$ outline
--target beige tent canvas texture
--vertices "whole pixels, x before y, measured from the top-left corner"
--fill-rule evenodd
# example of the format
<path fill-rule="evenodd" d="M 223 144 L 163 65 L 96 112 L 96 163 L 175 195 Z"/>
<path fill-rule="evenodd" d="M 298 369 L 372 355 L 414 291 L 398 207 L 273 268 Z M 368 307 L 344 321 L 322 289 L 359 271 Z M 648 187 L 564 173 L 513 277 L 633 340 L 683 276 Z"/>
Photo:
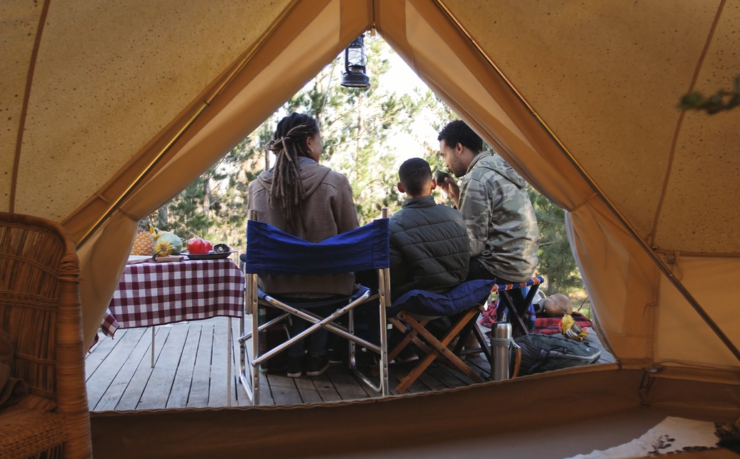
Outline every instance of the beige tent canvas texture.
<path fill-rule="evenodd" d="M 719 416 L 738 416 L 740 375 L 740 281 L 740 206 L 740 110 L 710 115 L 676 110 L 679 96 L 694 89 L 709 93 L 729 85 L 740 70 L 740 0 L 610 1 L 592 2 L 517 0 L 352 0 L 150 1 L 68 2 L 3 0 L 0 11 L 0 211 L 35 215 L 61 223 L 77 242 L 82 269 L 81 290 L 85 339 L 91 342 L 121 275 L 138 220 L 171 199 L 268 117 L 360 33 L 374 27 L 430 87 L 539 190 L 567 211 L 569 236 L 597 317 L 599 333 L 620 364 L 537 378 L 528 383 L 541 388 L 565 377 L 571 387 L 591 388 L 586 380 L 613 390 L 623 405 L 606 403 L 591 414 L 615 406 L 631 406 L 651 400 L 666 406 L 701 406 Z M 516 394 L 523 381 L 483 385 L 463 394 Z M 338 419 L 372 409 L 350 406 L 329 412 Z M 463 395 L 443 394 L 424 400 L 444 407 Z M 105 422 L 130 426 L 134 421 L 112 415 Z M 700 391 L 691 381 L 701 381 L 718 389 Z M 683 399 L 683 388 L 698 397 L 690 403 Z M 418 402 L 403 401 L 405 409 L 418 409 Z"/>

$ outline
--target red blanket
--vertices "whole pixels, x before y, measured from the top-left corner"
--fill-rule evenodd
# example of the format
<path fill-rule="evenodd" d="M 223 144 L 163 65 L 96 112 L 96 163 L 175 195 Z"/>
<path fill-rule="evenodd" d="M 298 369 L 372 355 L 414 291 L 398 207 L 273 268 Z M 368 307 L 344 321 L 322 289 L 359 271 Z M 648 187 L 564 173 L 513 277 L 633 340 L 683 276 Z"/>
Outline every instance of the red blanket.
<path fill-rule="evenodd" d="M 560 333 L 560 328 L 561 317 L 543 317 L 537 316 L 535 323 L 535 333 L 548 334 L 553 334 Z M 487 328 L 491 328 L 495 322 L 496 314 L 497 301 L 490 303 L 488 308 L 481 316 L 479 323 Z M 573 312 L 572 316 L 576 322 L 581 328 L 592 327 L 592 322 L 583 315 L 577 312 Z"/>
<path fill-rule="evenodd" d="M 535 333 L 548 334 L 555 334 L 560 333 L 560 325 L 562 317 L 537 317 L 535 323 Z M 577 324 L 583 328 L 592 327 L 592 322 L 583 315 L 577 312 L 573 312 L 572 316 Z"/>

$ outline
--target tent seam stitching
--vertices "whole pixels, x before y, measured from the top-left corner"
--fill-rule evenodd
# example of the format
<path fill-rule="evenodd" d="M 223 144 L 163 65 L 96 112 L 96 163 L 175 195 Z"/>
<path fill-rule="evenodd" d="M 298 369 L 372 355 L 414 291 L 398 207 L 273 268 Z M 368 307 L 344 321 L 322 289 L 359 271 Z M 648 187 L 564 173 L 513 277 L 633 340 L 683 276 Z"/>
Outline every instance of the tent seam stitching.
<path fill-rule="evenodd" d="M 42 36 L 51 0 L 45 0 L 39 19 L 39 22 L 29 65 L 27 76 L 23 103 L 20 118 L 11 180 L 11 185 L 9 201 L 9 211 L 11 214 L 15 213 L 15 206 L 17 183 L 24 130 L 31 90 L 34 73 Z"/>
<path fill-rule="evenodd" d="M 669 153 L 669 157 L 659 201 L 656 210 L 651 230 L 647 238 L 647 242 L 654 247 L 655 238 L 658 226 L 659 219 L 666 196 L 675 154 L 678 137 L 681 130 L 682 124 L 686 111 L 681 109 L 674 132 Z M 706 41 L 698 61 L 687 92 L 693 92 L 697 80 L 710 46 L 725 4 L 726 0 L 721 0 L 716 13 Z"/>

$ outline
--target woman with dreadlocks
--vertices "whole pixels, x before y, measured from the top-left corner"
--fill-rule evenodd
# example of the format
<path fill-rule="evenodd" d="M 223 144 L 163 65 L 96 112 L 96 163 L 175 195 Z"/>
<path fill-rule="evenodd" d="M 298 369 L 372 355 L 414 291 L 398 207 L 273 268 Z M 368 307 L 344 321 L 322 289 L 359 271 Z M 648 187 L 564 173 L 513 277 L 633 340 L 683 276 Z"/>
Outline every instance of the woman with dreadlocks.
<path fill-rule="evenodd" d="M 261 173 L 249 186 L 248 208 L 257 211 L 257 219 L 310 242 L 316 243 L 359 226 L 349 182 L 345 176 L 317 163 L 323 151 L 321 135 L 316 119 L 304 114 L 293 113 L 281 120 L 267 149 L 275 154 L 276 162 L 272 169 Z M 349 274 L 314 276 L 260 276 L 260 286 L 266 292 L 286 300 L 299 301 L 350 295 L 354 290 L 354 275 Z M 326 353 L 327 331 L 323 328 L 308 336 L 308 356 L 306 368 L 308 376 L 318 376 L 328 368 L 329 363 Z M 302 339 L 288 349 L 288 377 L 301 377 L 303 369 L 304 343 Z M 307 328 L 307 322 L 292 317 L 291 335 L 294 336 Z"/>

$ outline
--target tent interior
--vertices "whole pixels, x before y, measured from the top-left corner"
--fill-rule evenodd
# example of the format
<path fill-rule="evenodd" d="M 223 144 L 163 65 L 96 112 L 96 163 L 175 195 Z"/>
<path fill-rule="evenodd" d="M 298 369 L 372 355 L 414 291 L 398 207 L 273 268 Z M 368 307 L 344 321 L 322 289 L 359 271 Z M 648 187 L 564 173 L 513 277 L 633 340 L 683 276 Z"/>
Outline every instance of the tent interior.
<path fill-rule="evenodd" d="M 256 0 L 248 2 L 127 1 L 102 4 L 91 2 L 26 2 L 15 0 L 2 3 L 0 119 L 0 211 L 33 215 L 60 223 L 76 242 L 82 270 L 80 287 L 85 342 L 91 343 L 123 270 L 138 221 L 169 200 L 255 128 L 360 34 L 373 26 L 430 88 L 461 116 L 533 186 L 565 210 L 572 248 L 594 307 L 599 336 L 620 362 L 431 394 L 325 406 L 97 413 L 91 418 L 95 456 L 180 457 L 222 456 L 239 451 L 269 451 L 272 457 L 322 455 L 435 445 L 436 455 L 457 440 L 492 438 L 476 447 L 509 451 L 509 456 L 562 457 L 628 441 L 666 414 L 723 422 L 734 421 L 740 412 L 740 317 L 735 306 L 740 284 L 732 279 L 740 264 L 740 209 L 731 203 L 740 191 L 738 111 L 715 114 L 679 111 L 675 106 L 683 93 L 727 87 L 740 71 L 740 0 L 603 2 L 587 5 L 575 2 L 432 0 Z M 540 432 L 549 439 L 568 435 L 570 440 L 550 444 L 530 441 Z M 526 432 L 530 442 L 510 440 Z M 570 422 L 581 430 L 562 430 Z"/>

